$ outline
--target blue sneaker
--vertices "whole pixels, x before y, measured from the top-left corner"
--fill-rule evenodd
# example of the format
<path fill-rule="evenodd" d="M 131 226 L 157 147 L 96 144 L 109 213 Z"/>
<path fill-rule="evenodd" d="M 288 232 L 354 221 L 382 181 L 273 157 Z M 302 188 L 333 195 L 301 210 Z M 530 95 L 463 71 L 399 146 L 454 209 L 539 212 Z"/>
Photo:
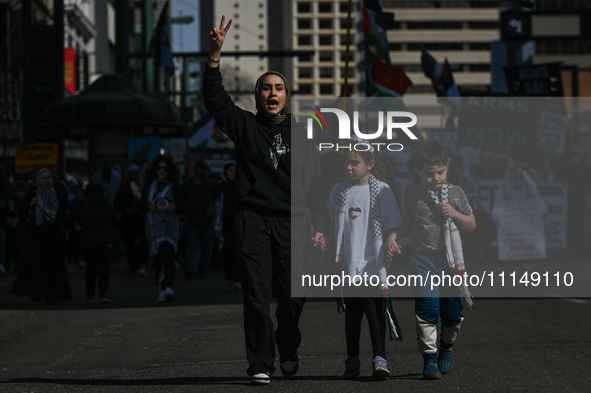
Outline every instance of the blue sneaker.
<path fill-rule="evenodd" d="M 346 368 L 344 373 L 343 374 L 342 378 L 345 379 L 353 379 L 357 378 L 361 375 L 360 370 L 360 361 L 358 357 L 348 357 L 345 363 Z"/>
<path fill-rule="evenodd" d="M 439 369 L 442 374 L 448 373 L 453 367 L 454 363 L 454 359 L 453 346 L 448 349 L 441 349 L 439 355 L 438 359 L 438 363 Z"/>
<path fill-rule="evenodd" d="M 288 378 L 293 377 L 296 375 L 299 369 L 299 359 L 297 355 L 296 356 L 293 360 L 289 361 L 281 361 L 280 359 L 280 370 L 283 376 Z"/>
<path fill-rule="evenodd" d="M 372 376 L 377 380 L 387 380 L 390 375 L 390 373 L 388 369 L 388 365 L 387 361 L 383 358 L 379 356 L 375 356 L 373 362 L 372 361 L 373 371 Z"/>
<path fill-rule="evenodd" d="M 442 376 L 438 368 L 438 367 L 437 363 L 431 362 L 427 362 L 424 367 L 423 372 L 423 379 L 432 380 L 436 379 L 440 379 L 443 377 Z"/>

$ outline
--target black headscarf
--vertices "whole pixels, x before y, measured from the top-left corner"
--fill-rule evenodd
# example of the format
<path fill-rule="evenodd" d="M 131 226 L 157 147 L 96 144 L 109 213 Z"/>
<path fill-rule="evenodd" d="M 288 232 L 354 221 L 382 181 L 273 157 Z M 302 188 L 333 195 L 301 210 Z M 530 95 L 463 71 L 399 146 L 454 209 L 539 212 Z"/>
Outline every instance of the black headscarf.
<path fill-rule="evenodd" d="M 290 90 L 287 82 L 285 77 L 281 73 L 274 71 L 268 71 L 261 75 L 257 80 L 255 87 L 255 99 L 256 107 L 257 111 L 266 117 L 272 119 L 276 124 L 280 123 L 287 118 L 288 113 L 289 115 L 290 94 Z M 273 116 L 269 114 L 260 107 L 259 97 L 260 95 L 260 89 L 265 78 L 265 77 L 269 75 L 276 75 L 282 78 L 285 86 L 286 92 L 286 102 L 284 107 L 281 112 L 277 115 Z"/>

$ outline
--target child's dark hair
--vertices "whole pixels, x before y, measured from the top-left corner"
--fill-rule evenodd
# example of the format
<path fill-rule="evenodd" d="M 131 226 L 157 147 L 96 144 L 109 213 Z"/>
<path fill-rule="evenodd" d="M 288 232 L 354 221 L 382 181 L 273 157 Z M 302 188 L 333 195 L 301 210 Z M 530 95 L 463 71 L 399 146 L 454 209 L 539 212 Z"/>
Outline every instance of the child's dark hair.
<path fill-rule="evenodd" d="M 412 165 L 419 170 L 427 166 L 442 165 L 448 165 L 448 153 L 446 148 L 441 143 L 434 141 L 429 141 L 419 145 L 413 156 Z"/>
<path fill-rule="evenodd" d="M 386 176 L 386 166 L 383 159 L 382 160 L 381 152 L 374 148 L 374 152 L 366 151 L 360 151 L 354 150 L 354 152 L 358 154 L 364 162 L 368 165 L 373 161 L 375 161 L 374 165 L 370 172 L 379 180 L 385 182 L 387 181 Z"/>

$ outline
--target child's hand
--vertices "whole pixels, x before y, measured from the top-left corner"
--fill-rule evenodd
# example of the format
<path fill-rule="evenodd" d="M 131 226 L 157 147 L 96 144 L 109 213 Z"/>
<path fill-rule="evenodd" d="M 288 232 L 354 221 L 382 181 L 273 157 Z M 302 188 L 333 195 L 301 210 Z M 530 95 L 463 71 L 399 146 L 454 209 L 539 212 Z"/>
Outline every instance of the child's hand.
<path fill-rule="evenodd" d="M 391 262 L 393 257 L 396 253 L 399 254 L 401 253 L 402 246 L 398 245 L 396 241 L 397 236 L 396 233 L 392 233 L 387 239 L 386 242 L 385 247 L 387 259 L 388 262 Z"/>
<path fill-rule="evenodd" d="M 313 238 L 311 238 L 314 247 L 318 249 L 320 252 L 324 253 L 326 250 L 326 241 L 323 234 L 318 232 L 317 232 Z"/>
<path fill-rule="evenodd" d="M 440 203 L 439 206 L 440 210 L 444 217 L 453 219 L 457 214 L 458 212 L 449 204 Z"/>

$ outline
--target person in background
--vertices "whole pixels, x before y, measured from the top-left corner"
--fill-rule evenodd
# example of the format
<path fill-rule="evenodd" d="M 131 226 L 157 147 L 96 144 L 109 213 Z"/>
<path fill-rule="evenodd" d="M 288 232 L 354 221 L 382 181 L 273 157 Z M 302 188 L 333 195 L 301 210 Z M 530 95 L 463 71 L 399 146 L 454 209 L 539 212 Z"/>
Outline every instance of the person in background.
<path fill-rule="evenodd" d="M 146 216 L 146 234 L 150 253 L 153 259 L 154 271 L 159 280 L 159 294 L 156 302 L 171 302 L 175 297 L 173 289 L 174 271 L 174 259 L 178 249 L 180 230 L 180 225 L 178 214 L 183 214 L 183 202 L 182 193 L 178 181 L 178 170 L 170 158 L 159 154 L 151 163 L 147 181 L 143 189 L 142 198 L 142 203 Z"/>
<path fill-rule="evenodd" d="M 225 279 L 227 283 L 226 290 L 241 290 L 242 288 L 240 283 L 239 268 L 237 261 L 236 254 L 234 230 L 235 208 L 235 192 L 236 164 L 230 163 L 225 165 L 223 175 L 223 180 L 218 186 L 216 193 L 219 199 L 219 207 L 215 230 L 218 235 L 218 239 L 223 242 L 222 255 Z"/>
<path fill-rule="evenodd" d="M 27 192 L 27 186 L 23 183 L 16 183 L 13 190 L 12 197 L 9 201 L 9 206 L 11 221 L 12 225 L 7 228 L 7 253 L 5 265 L 6 269 L 11 272 L 11 275 L 16 275 L 18 266 L 22 253 L 22 237 L 17 229 L 21 228 L 21 222 L 18 212 Z"/>
<path fill-rule="evenodd" d="M 98 184 L 102 184 L 106 194 L 108 198 L 109 203 L 113 203 L 116 194 L 122 182 L 122 178 L 120 174 L 113 168 L 111 157 L 107 157 L 102 159 L 102 168 L 93 175 L 91 179 L 91 183 Z"/>
<path fill-rule="evenodd" d="M 17 278 L 13 287 L 12 292 L 17 295 L 31 297 L 35 306 L 43 301 L 50 304 L 60 301 L 68 302 L 72 296 L 66 265 L 65 222 L 67 218 L 65 207 L 67 203 L 65 193 L 60 193 L 54 188 L 50 169 L 44 168 L 37 171 L 37 187 L 26 195 L 20 207 L 19 216 L 21 220 L 27 220 L 26 232 L 24 236 L 24 253 L 22 266 L 19 266 Z"/>
<path fill-rule="evenodd" d="M 70 262 L 81 267 L 86 267 L 86 262 L 84 259 L 84 249 L 82 240 L 80 235 L 80 231 L 75 227 L 71 233 L 68 245 Z M 80 213 L 85 201 L 84 188 L 80 185 L 75 185 L 72 190 L 74 197 L 70 203 L 70 210 L 72 217 L 77 217 Z"/>
<path fill-rule="evenodd" d="M 196 161 L 194 164 L 194 176 L 182 185 L 183 198 L 185 205 L 185 257 L 186 261 L 185 274 L 187 279 L 191 279 L 195 273 L 199 273 L 202 278 L 207 278 L 214 240 L 215 201 L 213 194 L 215 186 L 206 176 L 208 167 L 203 161 Z"/>
<path fill-rule="evenodd" d="M 141 200 L 142 194 L 142 189 L 140 181 L 140 168 L 136 165 L 132 165 L 127 168 L 129 180 L 120 187 L 116 195 L 114 202 L 114 206 L 121 216 L 120 228 L 125 246 L 126 258 L 128 262 L 131 273 L 135 273 L 142 277 L 147 277 L 146 266 L 148 251 L 145 233 L 145 218 L 144 211 Z"/>
<path fill-rule="evenodd" d="M 116 222 L 115 208 L 107 201 L 102 184 L 92 184 L 87 187 L 87 200 L 83 205 L 75 219 L 75 226 L 81 233 L 82 241 L 86 258 L 86 271 L 85 275 L 86 289 L 86 303 L 93 303 L 98 276 L 99 298 L 102 304 L 106 304 L 110 302 L 108 295 L 109 281 L 109 265 L 111 257 L 112 237 L 112 230 Z"/>

